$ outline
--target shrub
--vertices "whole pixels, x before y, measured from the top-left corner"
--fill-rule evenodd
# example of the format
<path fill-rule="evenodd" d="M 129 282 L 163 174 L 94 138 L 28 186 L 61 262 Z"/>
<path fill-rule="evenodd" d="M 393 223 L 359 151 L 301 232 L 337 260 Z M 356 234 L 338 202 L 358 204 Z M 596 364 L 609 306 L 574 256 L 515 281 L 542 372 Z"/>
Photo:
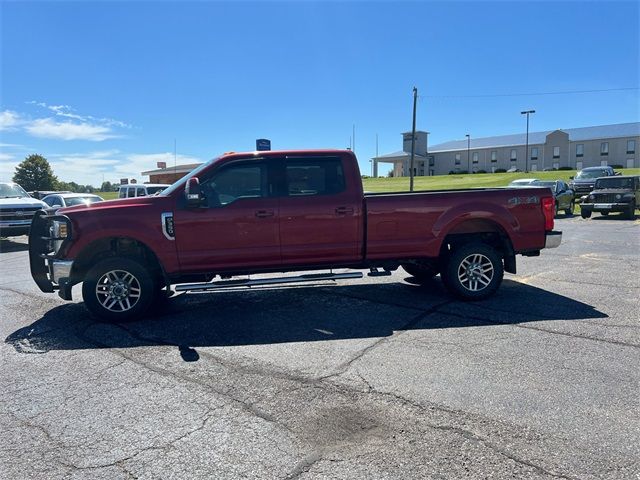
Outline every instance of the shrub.
<path fill-rule="evenodd" d="M 614 164 L 616 165 L 612 165 L 610 166 L 614 169 L 621 169 L 626 168 L 625 166 L 618 164 Z"/>
<path fill-rule="evenodd" d="M 478 170 L 474 173 L 479 173 L 480 175 L 480 173 L 484 174 L 488 172 L 487 171 L 483 169 L 479 169 L 481 170 Z"/>
<path fill-rule="evenodd" d="M 568 166 L 561 166 L 563 167 L 559 167 L 558 170 L 566 171 L 569 170 L 573 170 L 573 168 Z"/>
<path fill-rule="evenodd" d="M 493 172 L 496 173 L 506 173 L 506 169 L 502 168 L 498 168 Z"/>

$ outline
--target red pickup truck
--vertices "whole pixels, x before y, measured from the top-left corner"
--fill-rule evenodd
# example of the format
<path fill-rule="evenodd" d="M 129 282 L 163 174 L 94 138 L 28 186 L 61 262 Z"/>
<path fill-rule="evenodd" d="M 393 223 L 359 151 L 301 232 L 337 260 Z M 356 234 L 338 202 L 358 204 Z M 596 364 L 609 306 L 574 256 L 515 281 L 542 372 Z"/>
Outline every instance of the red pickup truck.
<path fill-rule="evenodd" d="M 103 319 L 117 321 L 143 316 L 156 299 L 187 291 L 218 290 L 222 288 L 362 277 L 362 272 L 333 273 L 331 269 L 369 270 L 369 275 L 388 275 L 400 266 L 421 281 L 440 274 L 447 289 L 462 300 L 480 300 L 494 293 L 501 283 L 504 271 L 516 273 L 515 254 L 537 256 L 543 248 L 558 247 L 562 234 L 554 230 L 554 197 L 548 188 L 486 189 L 372 194 L 364 193 L 355 154 L 341 150 L 315 150 L 311 151 L 275 151 L 226 154 L 204 164 L 156 196 L 123 199 L 36 213 L 29 238 L 30 267 L 34 280 L 43 292 L 58 291 L 62 299 L 71 300 L 71 287 L 81 282 L 84 301 L 90 312 Z M 276 278 L 234 279 L 230 277 L 257 273 L 314 270 L 324 269 L 329 273 L 296 275 Z"/>

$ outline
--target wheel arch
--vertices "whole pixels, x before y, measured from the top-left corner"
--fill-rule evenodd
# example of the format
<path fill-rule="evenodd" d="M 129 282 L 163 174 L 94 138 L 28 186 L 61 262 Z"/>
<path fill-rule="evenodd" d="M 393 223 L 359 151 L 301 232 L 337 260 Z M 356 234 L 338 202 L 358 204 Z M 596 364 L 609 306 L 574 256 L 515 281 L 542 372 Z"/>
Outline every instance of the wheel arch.
<path fill-rule="evenodd" d="M 113 236 L 98 239 L 90 243 L 81 250 L 79 254 L 74 260 L 71 276 L 72 282 L 77 283 L 83 281 L 88 271 L 98 262 L 106 258 L 127 257 L 142 260 L 144 264 L 148 266 L 153 274 L 166 285 L 168 282 L 164 267 L 158 255 L 145 243 L 135 238 L 122 236 Z"/>
<path fill-rule="evenodd" d="M 449 252 L 462 245 L 474 242 L 481 242 L 487 244 L 495 249 L 503 258 L 505 271 L 512 273 L 516 273 L 516 268 L 515 253 L 511 239 L 506 230 L 502 225 L 493 219 L 485 218 L 474 218 L 462 221 L 452 226 L 444 235 L 440 248 L 440 258 L 447 258 Z"/>

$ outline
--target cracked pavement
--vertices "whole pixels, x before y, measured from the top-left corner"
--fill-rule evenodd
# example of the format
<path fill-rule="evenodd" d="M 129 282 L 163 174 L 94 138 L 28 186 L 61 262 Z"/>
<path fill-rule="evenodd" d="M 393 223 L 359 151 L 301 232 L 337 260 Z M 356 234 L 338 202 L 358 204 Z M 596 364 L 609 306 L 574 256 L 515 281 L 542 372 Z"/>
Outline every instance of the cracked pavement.
<path fill-rule="evenodd" d="M 640 474 L 640 319 L 638 313 L 640 293 L 640 223 L 609 218 L 558 218 L 555 227 L 564 231 L 563 245 L 536 258 L 518 258 L 519 275 L 507 275 L 498 295 L 482 303 L 460 303 L 445 293 L 439 280 L 418 286 L 401 269 L 389 277 L 189 295 L 174 298 L 156 318 L 120 325 L 99 324 L 89 317 L 76 286 L 72 303 L 38 291 L 29 274 L 26 237 L 0 241 L 1 366 L 0 376 L 0 479 L 254 478 L 637 478 Z"/>

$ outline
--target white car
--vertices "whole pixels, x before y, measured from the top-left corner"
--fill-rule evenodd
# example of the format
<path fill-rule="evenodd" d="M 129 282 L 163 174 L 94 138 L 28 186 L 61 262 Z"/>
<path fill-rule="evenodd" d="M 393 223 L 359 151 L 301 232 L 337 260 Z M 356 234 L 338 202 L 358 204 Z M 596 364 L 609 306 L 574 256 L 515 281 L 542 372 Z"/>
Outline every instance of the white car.
<path fill-rule="evenodd" d="M 41 201 L 33 198 L 19 185 L 11 182 L 0 182 L 0 237 L 18 236 L 28 234 L 32 219 L 35 212 L 48 206 Z"/>
<path fill-rule="evenodd" d="M 130 184 L 126 185 L 121 185 L 119 188 L 119 193 L 118 198 L 128 198 L 154 195 L 162 191 L 171 185 L 168 184 Z"/>
<path fill-rule="evenodd" d="M 510 188 L 519 188 L 524 187 L 531 186 L 531 184 L 536 182 L 540 182 L 540 180 L 535 178 L 524 178 L 526 179 L 521 179 L 515 180 L 509 183 L 507 187 Z"/>
<path fill-rule="evenodd" d="M 102 197 L 93 194 L 75 193 L 55 193 L 46 196 L 41 200 L 44 202 L 50 207 L 55 208 L 60 208 L 78 205 L 89 205 L 93 203 L 105 201 Z"/>

